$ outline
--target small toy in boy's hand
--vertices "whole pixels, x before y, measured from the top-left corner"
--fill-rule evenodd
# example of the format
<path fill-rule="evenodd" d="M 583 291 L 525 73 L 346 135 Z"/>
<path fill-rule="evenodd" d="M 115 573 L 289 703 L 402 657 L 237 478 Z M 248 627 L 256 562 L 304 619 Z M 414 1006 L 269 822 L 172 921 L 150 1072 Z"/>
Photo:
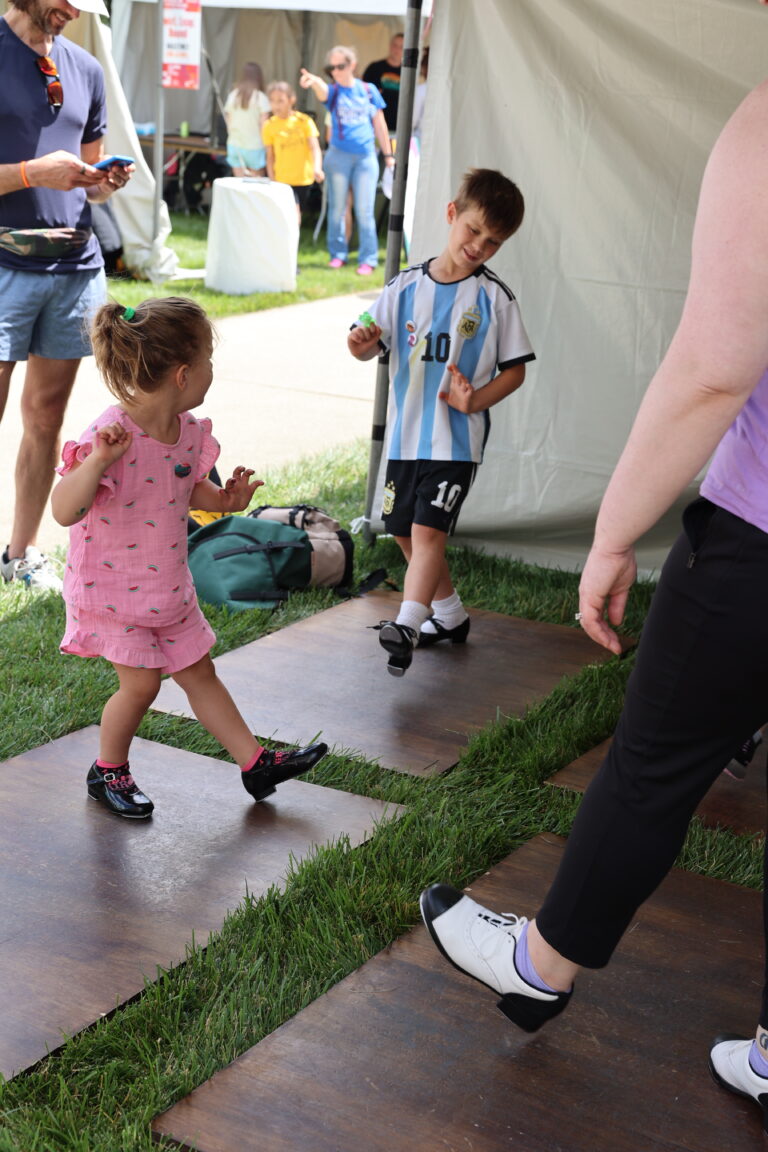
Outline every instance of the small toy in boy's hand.
<path fill-rule="evenodd" d="M 359 324 L 368 327 L 373 326 L 375 323 L 374 319 L 368 311 L 365 311 L 359 316 L 358 321 Z"/>

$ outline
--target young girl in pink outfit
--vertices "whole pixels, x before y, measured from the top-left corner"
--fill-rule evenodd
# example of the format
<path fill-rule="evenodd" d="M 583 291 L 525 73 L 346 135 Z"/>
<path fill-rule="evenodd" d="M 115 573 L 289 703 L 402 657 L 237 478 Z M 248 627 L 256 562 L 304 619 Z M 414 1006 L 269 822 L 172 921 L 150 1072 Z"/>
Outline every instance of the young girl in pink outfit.
<path fill-rule="evenodd" d="M 276 784 L 310 770 L 328 750 L 325 744 L 278 752 L 266 751 L 255 739 L 215 670 L 209 652 L 216 638 L 199 608 L 187 560 L 187 517 L 190 507 L 231 514 L 245 510 L 259 482 L 249 468 L 237 467 L 223 489 L 206 477 L 220 453 L 209 420 L 191 414 L 203 401 L 212 381 L 213 328 L 204 311 L 190 299 L 147 299 L 134 310 L 112 302 L 98 310 L 91 335 L 97 366 L 118 403 L 107 408 L 78 440 L 64 445 L 61 478 L 52 495 L 52 511 L 58 523 L 71 528 L 64 587 L 67 616 L 61 651 L 85 657 L 102 656 L 112 663 L 120 684 L 102 712 L 99 755 L 87 775 L 88 794 L 118 815 L 135 818 L 149 817 L 154 806 L 133 781 L 128 762 L 130 742 L 159 689 L 161 674 L 169 673 L 185 692 L 197 718 L 241 767 L 244 788 L 257 802 L 274 792 Z"/>

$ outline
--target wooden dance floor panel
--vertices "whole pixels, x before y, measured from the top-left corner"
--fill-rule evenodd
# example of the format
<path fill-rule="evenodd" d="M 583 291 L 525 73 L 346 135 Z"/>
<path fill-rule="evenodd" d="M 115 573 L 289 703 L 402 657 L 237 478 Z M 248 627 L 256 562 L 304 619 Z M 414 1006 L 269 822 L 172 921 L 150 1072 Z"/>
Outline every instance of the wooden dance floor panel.
<path fill-rule="evenodd" d="M 549 694 L 563 677 L 574 675 L 587 664 L 605 661 L 610 655 L 573 627 L 540 623 L 473 609 L 470 637 L 465 645 L 440 644 L 415 652 L 411 668 L 399 679 L 386 671 L 387 656 L 370 626 L 396 615 L 401 596 L 387 592 L 375 592 L 337 605 L 218 658 L 217 669 L 255 733 L 290 744 L 304 742 L 319 733 L 333 747 L 356 751 L 386 767 L 417 775 L 438 774 L 456 763 L 470 736 L 500 715 L 519 715 L 534 702 Z M 153 707 L 189 716 L 188 700 L 172 681 L 166 680 Z"/>
<path fill-rule="evenodd" d="M 145 978 L 155 979 L 158 965 L 168 967 L 184 959 L 185 947 L 193 938 L 201 945 L 248 892 L 258 895 L 283 879 L 291 858 L 305 858 L 312 847 L 348 835 L 353 846 L 366 840 L 377 822 L 400 811 L 375 801 L 298 781 L 287 782 L 267 801 L 255 805 L 242 787 L 237 766 L 139 739 L 133 743 L 132 770 L 156 806 L 151 820 L 122 820 L 86 797 L 85 776 L 98 746 L 98 729 L 92 726 L 0 764 L 0 793 L 4 816 L 0 860 L 0 987 L 3 991 L 0 1071 L 6 1078 L 34 1063 L 79 1030 L 142 990 Z"/>
<path fill-rule="evenodd" d="M 592 1152 L 750 1152 L 762 1142 L 759 1108 L 715 1086 L 708 1073 L 708 1046 L 719 1031 L 752 1032 L 759 1005 L 761 980 L 761 895 L 755 892 L 677 871 L 672 873 L 637 918 L 607 970 L 581 974 L 567 1012 L 534 1035 L 524 1034 L 496 1010 L 494 993 L 459 973 L 441 957 L 422 926 L 417 928 L 356 971 L 236 1061 L 155 1120 L 153 1130 L 196 1152 L 291 1152 L 304 1147 L 316 1152 L 401 1152 L 405 1148 L 439 1152 L 449 1149 Z M 561 857 L 563 841 L 539 836 L 476 882 L 470 895 L 496 910 L 534 914 Z"/>
<path fill-rule="evenodd" d="M 739 833 L 763 833 L 766 826 L 766 753 L 764 744 L 759 746 L 754 758 L 746 770 L 746 779 L 738 780 L 725 773 L 720 775 L 697 809 L 697 814 L 706 826 L 727 828 Z M 549 780 L 550 784 L 580 792 L 584 792 L 603 761 L 611 742 L 610 738 L 572 762 Z"/>

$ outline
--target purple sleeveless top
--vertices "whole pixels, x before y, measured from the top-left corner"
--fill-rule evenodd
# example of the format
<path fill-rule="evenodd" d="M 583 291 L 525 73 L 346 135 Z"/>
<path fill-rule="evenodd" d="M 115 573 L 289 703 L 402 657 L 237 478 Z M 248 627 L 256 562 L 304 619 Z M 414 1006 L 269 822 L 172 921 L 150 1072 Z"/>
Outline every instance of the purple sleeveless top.
<path fill-rule="evenodd" d="M 723 508 L 768 533 L 768 370 L 766 370 L 747 402 L 718 445 L 700 490 L 701 495 Z"/>

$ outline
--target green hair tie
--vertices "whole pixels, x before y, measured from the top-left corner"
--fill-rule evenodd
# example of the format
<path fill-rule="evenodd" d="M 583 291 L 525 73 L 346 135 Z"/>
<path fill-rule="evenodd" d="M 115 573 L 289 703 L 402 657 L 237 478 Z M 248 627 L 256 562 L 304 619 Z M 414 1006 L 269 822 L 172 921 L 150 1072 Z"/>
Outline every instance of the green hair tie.
<path fill-rule="evenodd" d="M 129 322 L 135 317 L 135 310 L 131 307 L 125 307 L 124 312 L 123 310 L 122 318 Z"/>

